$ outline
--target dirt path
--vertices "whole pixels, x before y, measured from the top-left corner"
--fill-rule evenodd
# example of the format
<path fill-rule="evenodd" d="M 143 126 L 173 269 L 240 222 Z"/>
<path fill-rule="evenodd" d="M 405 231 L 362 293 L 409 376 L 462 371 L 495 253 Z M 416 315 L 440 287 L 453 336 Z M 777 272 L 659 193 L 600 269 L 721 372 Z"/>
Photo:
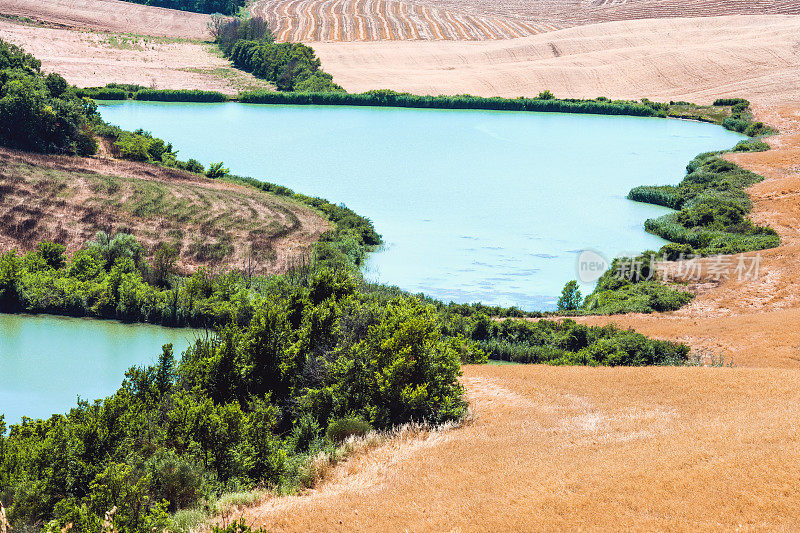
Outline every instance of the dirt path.
<path fill-rule="evenodd" d="M 800 429 L 796 423 L 800 399 L 797 370 L 664 368 L 630 369 L 557 368 L 530 366 L 466 367 L 465 378 L 476 419 L 467 426 L 418 441 L 392 443 L 340 465 L 332 479 L 306 495 L 269 501 L 246 512 L 247 520 L 271 531 L 516 531 L 543 530 L 792 530 L 800 527 L 800 491 L 796 482 L 800 472 L 795 450 L 800 443 Z"/>

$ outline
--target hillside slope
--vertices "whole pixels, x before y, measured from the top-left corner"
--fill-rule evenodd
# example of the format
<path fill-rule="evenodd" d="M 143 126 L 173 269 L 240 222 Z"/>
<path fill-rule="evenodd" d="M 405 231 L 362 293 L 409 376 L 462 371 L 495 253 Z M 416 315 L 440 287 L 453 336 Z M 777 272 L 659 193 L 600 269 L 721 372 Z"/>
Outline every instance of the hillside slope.
<path fill-rule="evenodd" d="M 208 179 L 191 173 L 145 164 L 106 159 L 37 155 L 0 148 L 0 253 L 13 248 L 28 250 L 42 240 L 54 240 L 67 245 L 70 252 L 80 248 L 100 230 L 108 232 L 125 231 L 133 234 L 150 252 L 161 242 L 169 243 L 179 251 L 178 266 L 189 271 L 200 266 L 221 266 L 244 269 L 251 267 L 255 273 L 283 273 L 291 263 L 310 251 L 310 247 L 329 226 L 329 222 L 312 210 L 293 201 L 248 187 Z"/>
<path fill-rule="evenodd" d="M 0 14 L 13 17 L 26 18 L 60 27 L 128 34 L 138 34 L 185 39 L 210 39 L 207 23 L 211 18 L 207 15 L 148 6 L 119 0 L 0 0 Z"/>
<path fill-rule="evenodd" d="M 359 92 L 379 87 L 422 94 L 469 94 L 510 97 L 535 95 L 545 88 L 560 97 L 593 98 L 598 96 L 638 99 L 644 97 L 661 100 L 685 100 L 707 103 L 724 96 L 742 96 L 762 104 L 774 101 L 800 100 L 800 86 L 797 81 L 800 69 L 800 16 L 734 16 L 709 18 L 645 20 L 599 24 L 568 29 L 517 39 L 481 42 L 383 42 L 315 43 L 314 47 L 327 71 L 348 91 Z"/>

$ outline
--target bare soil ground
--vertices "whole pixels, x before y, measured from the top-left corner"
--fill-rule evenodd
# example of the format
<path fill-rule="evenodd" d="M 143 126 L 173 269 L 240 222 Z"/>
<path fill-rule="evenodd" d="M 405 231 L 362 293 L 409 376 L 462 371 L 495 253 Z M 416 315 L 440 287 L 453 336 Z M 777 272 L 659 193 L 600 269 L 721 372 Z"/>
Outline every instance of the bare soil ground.
<path fill-rule="evenodd" d="M 143 36 L 131 34 L 116 34 L 85 30 L 74 30 L 23 23 L 19 21 L 0 18 L 0 39 L 19 45 L 42 61 L 44 71 L 61 73 L 72 84 L 83 87 L 101 86 L 111 82 L 136 84 L 159 89 L 198 89 L 219 91 L 228 94 L 235 94 L 241 90 L 272 87 L 268 83 L 242 71 L 232 68 L 228 60 L 223 58 L 212 44 L 179 39 Z M 126 5 L 136 5 L 126 2 L 117 2 Z"/>
<path fill-rule="evenodd" d="M 513 38 L 536 34 L 553 30 L 564 26 L 545 20 L 524 20 L 511 16 L 488 16 L 457 8 L 444 10 L 433 2 L 417 3 L 400 0 L 258 0 L 251 8 L 251 12 L 267 18 L 275 30 L 279 41 L 372 41 L 417 40 L 480 41 Z"/>
<path fill-rule="evenodd" d="M 800 101 L 800 85 L 796 81 L 800 72 L 800 16 L 733 16 L 709 18 L 642 20 L 582 26 L 516 39 L 481 42 L 425 41 L 316 43 L 314 47 L 326 70 L 348 91 L 357 92 L 377 88 L 385 88 L 422 94 L 451 94 L 468 93 L 485 96 L 530 96 L 548 88 L 558 97 L 589 98 L 600 96 L 638 99 L 644 97 L 660 100 L 686 100 L 705 104 L 724 96 L 745 96 L 762 105 Z"/>
<path fill-rule="evenodd" d="M 328 221 L 312 210 L 290 199 L 273 195 L 248 187 L 207 179 L 187 172 L 144 164 L 109 159 L 45 156 L 25 153 L 0 148 L 0 253 L 13 248 L 26 252 L 42 240 L 53 240 L 66 244 L 70 253 L 80 248 L 100 229 L 109 233 L 120 231 L 132 233 L 151 253 L 161 241 L 174 245 L 179 251 L 178 267 L 190 272 L 200 266 L 248 269 L 257 274 L 285 272 L 290 265 L 309 253 L 310 247 L 329 226 Z"/>
<path fill-rule="evenodd" d="M 799 370 L 703 368 L 555 368 L 539 366 L 466 367 L 464 380 L 476 415 L 471 425 L 410 440 L 399 439 L 362 455 L 356 455 L 335 469 L 329 480 L 300 496 L 271 499 L 245 512 L 248 521 L 273 531 L 489 531 L 622 530 L 645 531 L 796 530 L 800 525 L 797 448 L 800 436 L 796 422 L 800 399 Z"/>
<path fill-rule="evenodd" d="M 147 6 L 119 0 L 0 0 L 0 14 L 15 17 L 26 18 L 60 27 L 127 34 L 137 34 L 199 40 L 211 39 L 207 24 L 210 19 L 208 15 Z"/>

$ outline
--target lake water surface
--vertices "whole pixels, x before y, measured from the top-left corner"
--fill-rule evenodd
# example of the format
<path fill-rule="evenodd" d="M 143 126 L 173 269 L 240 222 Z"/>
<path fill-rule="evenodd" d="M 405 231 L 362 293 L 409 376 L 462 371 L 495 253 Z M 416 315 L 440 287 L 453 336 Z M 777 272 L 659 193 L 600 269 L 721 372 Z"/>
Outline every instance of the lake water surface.
<path fill-rule="evenodd" d="M 143 128 L 175 145 L 181 159 L 195 158 L 204 163 L 223 161 L 232 172 L 291 187 L 296 191 L 343 203 L 372 220 L 386 242 L 385 249 L 371 256 L 366 270 L 369 278 L 447 301 L 513 305 L 529 310 L 551 310 L 565 282 L 576 277 L 576 261 L 579 251 L 590 248 L 608 256 L 659 248 L 666 241 L 643 232 L 643 220 L 666 213 L 667 209 L 628 201 L 625 196 L 632 187 L 643 184 L 674 184 L 682 180 L 687 162 L 700 152 L 730 148 L 742 137 L 711 124 L 662 119 L 547 113 L 432 110 L 363 107 L 129 102 L 100 106 L 103 119 L 127 129 Z"/>
<path fill-rule="evenodd" d="M 90 401 L 107 396 L 118 389 L 128 368 L 135 365 L 156 363 L 162 344 L 173 343 L 177 360 L 200 332 L 188 329 L 173 329 L 141 324 L 124 324 L 115 321 L 68 318 L 45 315 L 32 316 L 0 314 L 0 414 L 4 414 L 6 423 L 18 423 L 22 415 L 34 418 L 48 418 L 52 413 L 64 413 L 76 404 L 77 396 Z"/>

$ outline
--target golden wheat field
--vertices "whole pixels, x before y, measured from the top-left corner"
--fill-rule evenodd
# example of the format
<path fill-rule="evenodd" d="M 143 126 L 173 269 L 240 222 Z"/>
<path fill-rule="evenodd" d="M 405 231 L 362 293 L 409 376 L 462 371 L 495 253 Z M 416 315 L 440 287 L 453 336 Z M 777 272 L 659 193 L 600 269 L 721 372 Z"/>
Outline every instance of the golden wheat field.
<path fill-rule="evenodd" d="M 395 441 L 349 459 L 334 470 L 328 480 L 304 495 L 271 499 L 243 512 L 248 521 L 272 531 L 471 531 L 634 530 L 638 531 L 795 530 L 800 526 L 797 448 L 800 444 L 798 370 L 706 368 L 594 369 L 532 366 L 466 367 L 464 376 L 475 418 L 462 428 Z"/>

